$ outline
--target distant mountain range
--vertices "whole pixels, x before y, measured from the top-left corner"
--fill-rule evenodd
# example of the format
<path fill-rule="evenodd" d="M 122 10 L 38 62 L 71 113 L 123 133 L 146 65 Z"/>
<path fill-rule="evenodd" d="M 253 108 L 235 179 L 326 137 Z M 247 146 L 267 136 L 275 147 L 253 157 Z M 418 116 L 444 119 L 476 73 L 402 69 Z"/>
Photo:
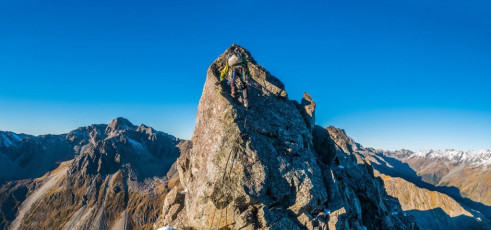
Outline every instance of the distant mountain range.
<path fill-rule="evenodd" d="M 150 229 L 157 217 L 163 204 L 169 179 L 166 175 L 172 165 L 180 154 L 178 147 L 182 141 L 170 135 L 155 130 L 145 125 L 135 126 L 123 118 L 117 118 L 107 125 L 93 125 L 76 129 L 66 134 L 33 136 L 16 134 L 9 132 L 0 132 L 0 151 L 1 177 L 4 181 L 0 191 L 0 224 L 4 230 L 8 225 L 12 229 L 105 229 L 107 225 L 119 230 L 128 227 L 138 229 Z"/>
<path fill-rule="evenodd" d="M 451 149 L 447 149 L 445 150 L 430 150 L 414 152 L 401 150 L 401 152 L 405 152 L 405 154 L 409 154 L 408 158 L 431 159 L 435 161 L 439 161 L 446 162 L 453 164 L 463 164 L 471 166 L 482 166 L 486 167 L 491 166 L 491 150 L 487 149 L 483 149 L 475 151 L 474 150 L 466 151 L 467 152 Z"/>
<path fill-rule="evenodd" d="M 403 210 L 416 217 L 416 221 L 422 229 L 490 229 L 489 221 L 490 215 L 490 205 L 482 202 L 491 198 L 488 190 L 491 184 L 489 177 L 491 173 L 489 166 L 486 162 L 490 153 L 490 150 L 470 151 L 473 155 L 465 157 L 466 152 L 451 150 L 413 152 L 408 150 L 392 151 L 376 150 L 372 148 L 366 148 L 357 143 L 344 132 L 333 127 L 326 128 L 338 134 L 333 138 L 340 145 L 346 145 L 346 151 L 351 151 L 360 154 L 370 161 L 376 172 L 384 181 L 386 191 L 392 196 L 398 198 Z M 446 183 L 458 184 L 459 181 L 466 181 L 467 185 L 473 186 L 473 191 L 484 191 L 473 193 L 473 199 L 468 199 L 470 194 L 465 192 L 468 187 L 449 187 Z M 470 177 L 461 174 L 470 170 L 476 174 Z"/>
<path fill-rule="evenodd" d="M 430 184 L 436 189 L 449 195 L 471 206 L 484 212 L 486 216 L 491 217 L 491 186 L 491 151 L 487 149 L 476 151 L 469 151 L 465 152 L 461 151 L 453 150 L 424 151 L 414 152 L 403 150 L 393 152 L 387 151 L 377 151 L 378 155 L 400 161 L 403 166 L 391 168 L 391 171 L 396 174 L 403 174 L 407 180 Z M 386 171 L 390 167 L 385 167 Z"/>

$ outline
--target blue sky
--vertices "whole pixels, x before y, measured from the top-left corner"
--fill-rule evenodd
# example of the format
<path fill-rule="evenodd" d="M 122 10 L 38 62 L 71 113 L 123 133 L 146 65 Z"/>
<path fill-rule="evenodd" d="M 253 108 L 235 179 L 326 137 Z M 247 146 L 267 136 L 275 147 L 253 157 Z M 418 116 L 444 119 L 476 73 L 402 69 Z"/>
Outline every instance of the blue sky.
<path fill-rule="evenodd" d="M 469 149 L 491 148 L 491 2 L 486 0 L 454 1 L 404 1 L 400 0 L 376 1 L 172 1 L 154 0 L 142 1 L 2 0 L 0 4 L 0 129 L 34 134 L 65 133 L 77 127 L 95 123 L 106 123 L 121 115 L 136 124 L 144 123 L 182 138 L 190 138 L 207 68 L 217 56 L 234 42 L 250 50 L 257 61 L 285 83 L 291 99 L 300 99 L 304 91 L 310 92 L 317 104 L 317 123 L 323 126 L 332 125 L 346 130 L 349 135 L 365 146 L 388 149 L 413 149 L 446 148 Z"/>

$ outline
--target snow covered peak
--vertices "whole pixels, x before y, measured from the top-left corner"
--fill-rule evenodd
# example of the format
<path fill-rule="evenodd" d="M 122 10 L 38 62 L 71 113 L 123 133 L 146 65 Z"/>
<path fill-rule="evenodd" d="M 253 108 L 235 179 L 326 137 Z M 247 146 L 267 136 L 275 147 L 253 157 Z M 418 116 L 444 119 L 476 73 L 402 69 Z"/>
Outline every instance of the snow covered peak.
<path fill-rule="evenodd" d="M 491 150 L 489 149 L 482 149 L 480 150 L 474 151 L 472 150 L 467 152 L 469 157 L 473 157 L 471 158 L 473 161 L 480 162 L 479 165 L 491 165 Z"/>
<path fill-rule="evenodd" d="M 2 145 L 8 147 L 19 141 L 20 141 L 21 137 L 18 135 L 12 132 L 4 132 L 0 131 L 0 146 Z"/>
<path fill-rule="evenodd" d="M 414 158 L 422 158 L 439 160 L 448 161 L 454 163 L 465 163 L 471 165 L 479 165 L 486 166 L 491 165 L 491 150 L 487 149 L 483 149 L 475 151 L 475 150 L 466 151 L 466 152 L 460 150 L 450 149 L 443 150 L 427 150 L 419 151 L 414 153 L 409 157 Z"/>

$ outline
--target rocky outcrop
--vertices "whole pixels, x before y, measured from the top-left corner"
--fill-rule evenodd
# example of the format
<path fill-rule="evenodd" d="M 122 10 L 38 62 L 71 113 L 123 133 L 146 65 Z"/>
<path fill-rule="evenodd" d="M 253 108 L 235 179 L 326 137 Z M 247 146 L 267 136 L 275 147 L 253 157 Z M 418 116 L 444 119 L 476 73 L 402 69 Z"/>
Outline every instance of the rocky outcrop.
<path fill-rule="evenodd" d="M 145 125 L 136 126 L 124 118 L 117 118 L 107 125 L 93 125 L 79 128 L 67 134 L 60 135 L 55 139 L 70 146 L 68 153 L 74 154 L 72 159 L 61 164 L 56 169 L 48 171 L 45 175 L 41 177 L 9 182 L 0 188 L 0 217 L 2 228 L 23 229 L 151 229 L 159 214 L 170 186 L 174 186 L 175 182 L 170 183 L 167 173 L 180 154 L 180 148 L 185 142 L 165 133 L 157 131 Z M 34 151 L 33 155 L 40 154 Z"/>
<path fill-rule="evenodd" d="M 208 229 L 212 228 L 237 229 L 325 229 L 329 228 L 352 229 L 378 229 L 382 228 L 403 229 L 417 228 L 408 216 L 390 214 L 395 210 L 401 209 L 396 200 L 391 198 L 384 192 L 382 180 L 374 177 L 372 168 L 364 159 L 336 145 L 328 134 L 320 132 L 315 125 L 315 104 L 309 95 L 305 94 L 304 99 L 299 103 L 289 100 L 283 84 L 263 68 L 257 64 L 248 51 L 234 44 L 209 67 L 196 119 L 196 124 L 191 143 L 178 159 L 176 165 L 179 175 L 179 185 L 175 186 L 166 199 L 162 215 L 154 226 L 156 228 L 169 225 L 179 228 Z M 226 57 L 234 49 L 238 49 L 249 62 L 251 77 L 248 88 L 250 109 L 246 109 L 242 106 L 241 99 L 235 99 L 229 96 L 230 89 L 225 86 L 216 86 L 220 72 L 225 65 Z"/>
<path fill-rule="evenodd" d="M 305 92 L 300 104 L 296 103 L 296 105 L 298 109 L 303 117 L 308 129 L 309 129 L 312 133 L 315 125 L 315 111 L 316 105 L 310 94 L 309 94 Z"/>
<path fill-rule="evenodd" d="M 395 158 L 407 158 L 413 155 L 413 151 L 403 150 L 395 152 L 381 151 L 375 150 L 371 148 L 366 148 L 356 142 L 346 134 L 344 130 L 331 127 L 326 128 L 336 145 L 346 151 L 351 152 L 355 155 L 360 156 L 371 163 L 375 170 L 375 174 L 383 179 L 385 189 L 390 196 L 397 198 L 401 205 L 402 211 L 393 211 L 398 214 L 411 215 L 415 217 L 415 221 L 421 229 L 491 229 L 490 221 L 480 212 L 470 208 L 459 200 L 447 195 L 433 186 L 422 181 L 409 165 L 398 160 Z M 426 162 L 430 165 L 432 161 L 429 158 Z"/>

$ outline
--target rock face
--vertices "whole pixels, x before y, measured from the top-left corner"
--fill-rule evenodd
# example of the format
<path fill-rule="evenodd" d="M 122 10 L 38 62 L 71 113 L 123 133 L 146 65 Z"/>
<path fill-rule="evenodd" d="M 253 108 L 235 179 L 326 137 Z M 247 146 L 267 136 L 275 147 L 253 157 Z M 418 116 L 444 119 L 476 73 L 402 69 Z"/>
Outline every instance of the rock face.
<path fill-rule="evenodd" d="M 414 153 L 406 150 L 394 152 L 382 151 L 366 148 L 362 146 L 346 135 L 345 131 L 332 127 L 328 127 L 327 129 L 335 143 L 345 151 L 349 151 L 370 161 L 375 170 L 375 175 L 379 176 L 383 179 L 385 189 L 389 195 L 398 199 L 401 205 L 404 215 L 411 215 L 415 217 L 415 221 L 421 229 L 491 229 L 491 223 L 486 216 L 470 207 L 465 203 L 446 194 L 436 187 L 421 180 L 408 164 L 402 162 L 395 158 L 389 156 L 397 156 L 397 158 L 408 158 Z M 431 165 L 431 159 L 427 159 L 426 163 Z"/>
<path fill-rule="evenodd" d="M 93 125 L 79 128 L 69 133 L 52 137 L 53 142 L 48 142 L 48 146 L 67 145 L 65 153 L 73 155 L 70 160 L 60 163 L 50 162 L 58 167 L 45 173 L 42 177 L 35 177 L 7 182 L 0 189 L 0 216 L 3 229 L 91 229 L 151 229 L 161 210 L 169 186 L 173 186 L 166 174 L 180 154 L 179 145 L 186 143 L 166 133 L 157 131 L 145 125 L 135 126 L 123 118 L 117 118 L 107 125 Z M 33 159 L 44 152 L 32 152 Z M 21 146 L 25 138 L 41 138 L 28 136 L 18 141 Z M 14 142 L 9 148 L 16 149 Z"/>
<path fill-rule="evenodd" d="M 331 133 L 319 130 L 314 124 L 315 118 L 314 112 L 315 104 L 307 93 L 301 103 L 289 100 L 283 84 L 253 60 L 249 52 L 234 44 L 210 66 L 198 109 L 195 128 L 191 142 L 183 149 L 176 163 L 176 167 L 179 173 L 179 184 L 174 187 L 165 200 L 162 215 L 154 226 L 156 228 L 168 225 L 180 228 L 207 229 L 279 229 L 292 228 L 325 229 L 329 228 L 350 229 L 410 229 L 417 228 L 408 216 L 390 214 L 395 210 L 400 210 L 399 203 L 384 192 L 382 180 L 374 177 L 372 168 L 363 158 L 339 146 L 332 140 Z M 251 75 L 248 88 L 250 109 L 246 110 L 242 105 L 241 100 L 232 98 L 228 87 L 215 85 L 219 78 L 219 73 L 225 65 L 226 57 L 236 47 L 248 61 Z"/>

